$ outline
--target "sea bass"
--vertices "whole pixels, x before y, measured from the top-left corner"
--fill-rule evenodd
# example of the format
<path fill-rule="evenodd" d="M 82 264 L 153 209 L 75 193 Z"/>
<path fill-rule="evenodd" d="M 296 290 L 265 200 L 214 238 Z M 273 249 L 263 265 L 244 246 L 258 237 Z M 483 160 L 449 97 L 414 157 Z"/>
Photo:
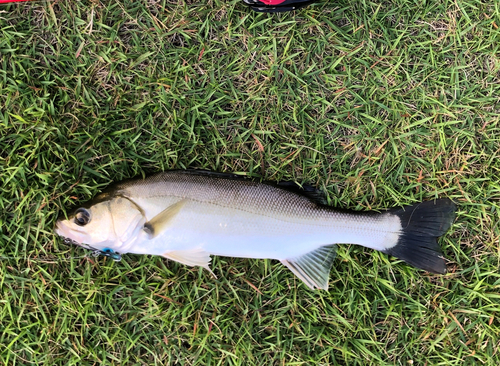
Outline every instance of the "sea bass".
<path fill-rule="evenodd" d="M 125 181 L 117 184 L 98 196 L 88 204 L 77 209 L 65 219 L 58 220 L 55 232 L 73 242 L 117 259 L 124 253 L 159 255 L 190 266 L 200 266 L 210 270 L 209 265 L 212 255 L 279 260 L 311 289 L 328 289 L 329 273 L 333 263 L 336 244 L 356 244 L 394 256 L 418 268 L 435 273 L 445 273 L 447 267 L 436 239 L 449 229 L 455 217 L 455 204 L 449 199 L 428 201 L 379 213 L 338 210 L 324 204 L 318 191 L 311 187 L 301 187 L 292 183 L 264 183 L 229 174 L 186 170 L 162 172 L 143 180 Z"/>

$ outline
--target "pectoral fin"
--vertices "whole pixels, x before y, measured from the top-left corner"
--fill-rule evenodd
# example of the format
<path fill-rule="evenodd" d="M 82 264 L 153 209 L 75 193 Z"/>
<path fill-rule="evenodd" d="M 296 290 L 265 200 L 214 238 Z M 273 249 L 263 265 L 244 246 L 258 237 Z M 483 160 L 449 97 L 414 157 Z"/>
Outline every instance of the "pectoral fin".
<path fill-rule="evenodd" d="M 336 253 L 336 244 L 322 247 L 298 257 L 282 260 L 281 262 L 286 266 L 310 288 L 313 289 L 321 289 L 328 290 L 328 285 L 329 275 Z"/>
<path fill-rule="evenodd" d="M 169 225 L 172 220 L 179 212 L 187 201 L 183 199 L 168 207 L 164 210 L 158 214 L 149 221 L 144 224 L 144 230 L 148 236 L 149 239 L 152 239 L 164 231 Z"/>
<path fill-rule="evenodd" d="M 200 248 L 196 248 L 189 250 L 184 250 L 170 251 L 163 254 L 162 256 L 167 258 L 189 266 L 198 266 L 202 267 L 206 269 L 216 278 L 215 274 L 211 270 L 209 266 L 211 258 L 209 253 Z"/>

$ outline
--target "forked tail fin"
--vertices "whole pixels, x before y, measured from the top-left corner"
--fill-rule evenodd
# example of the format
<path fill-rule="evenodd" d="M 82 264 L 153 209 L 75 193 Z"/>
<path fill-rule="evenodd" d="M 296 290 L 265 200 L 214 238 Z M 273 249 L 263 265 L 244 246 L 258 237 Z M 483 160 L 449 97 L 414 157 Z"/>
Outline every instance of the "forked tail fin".
<path fill-rule="evenodd" d="M 456 205 L 449 199 L 441 199 L 433 201 L 428 201 L 389 211 L 390 213 L 399 217 L 401 221 L 402 232 L 396 245 L 382 252 L 398 258 L 416 267 L 430 272 L 444 274 L 446 271 L 446 265 L 440 248 L 436 239 L 447 231 L 453 223 L 455 216 Z"/>

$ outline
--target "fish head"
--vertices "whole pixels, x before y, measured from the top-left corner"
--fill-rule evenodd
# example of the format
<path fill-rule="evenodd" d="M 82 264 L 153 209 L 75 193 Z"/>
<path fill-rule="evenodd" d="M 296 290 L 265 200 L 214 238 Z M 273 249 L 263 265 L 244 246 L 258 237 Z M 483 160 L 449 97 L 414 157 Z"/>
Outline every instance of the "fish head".
<path fill-rule="evenodd" d="M 59 219 L 56 224 L 55 233 L 78 245 L 84 246 L 106 253 L 118 252 L 125 253 L 139 236 L 144 227 L 146 219 L 141 208 L 127 197 L 100 195 L 91 204 L 76 209 L 66 217 Z"/>

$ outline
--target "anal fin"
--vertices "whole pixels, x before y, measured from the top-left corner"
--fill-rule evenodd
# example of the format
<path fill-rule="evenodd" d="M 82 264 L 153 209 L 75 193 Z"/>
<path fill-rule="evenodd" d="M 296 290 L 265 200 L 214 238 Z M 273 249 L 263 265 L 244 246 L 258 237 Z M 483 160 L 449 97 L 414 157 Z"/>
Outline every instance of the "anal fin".
<path fill-rule="evenodd" d="M 280 261 L 286 266 L 311 289 L 321 289 L 328 290 L 329 273 L 330 273 L 336 253 L 336 245 L 327 245 L 298 257 L 288 259 Z"/>
<path fill-rule="evenodd" d="M 200 248 L 196 248 L 188 250 L 179 250 L 166 252 L 161 256 L 178 262 L 190 266 L 199 266 L 207 269 L 216 279 L 215 275 L 210 268 L 210 264 L 211 258 L 209 253 Z"/>

